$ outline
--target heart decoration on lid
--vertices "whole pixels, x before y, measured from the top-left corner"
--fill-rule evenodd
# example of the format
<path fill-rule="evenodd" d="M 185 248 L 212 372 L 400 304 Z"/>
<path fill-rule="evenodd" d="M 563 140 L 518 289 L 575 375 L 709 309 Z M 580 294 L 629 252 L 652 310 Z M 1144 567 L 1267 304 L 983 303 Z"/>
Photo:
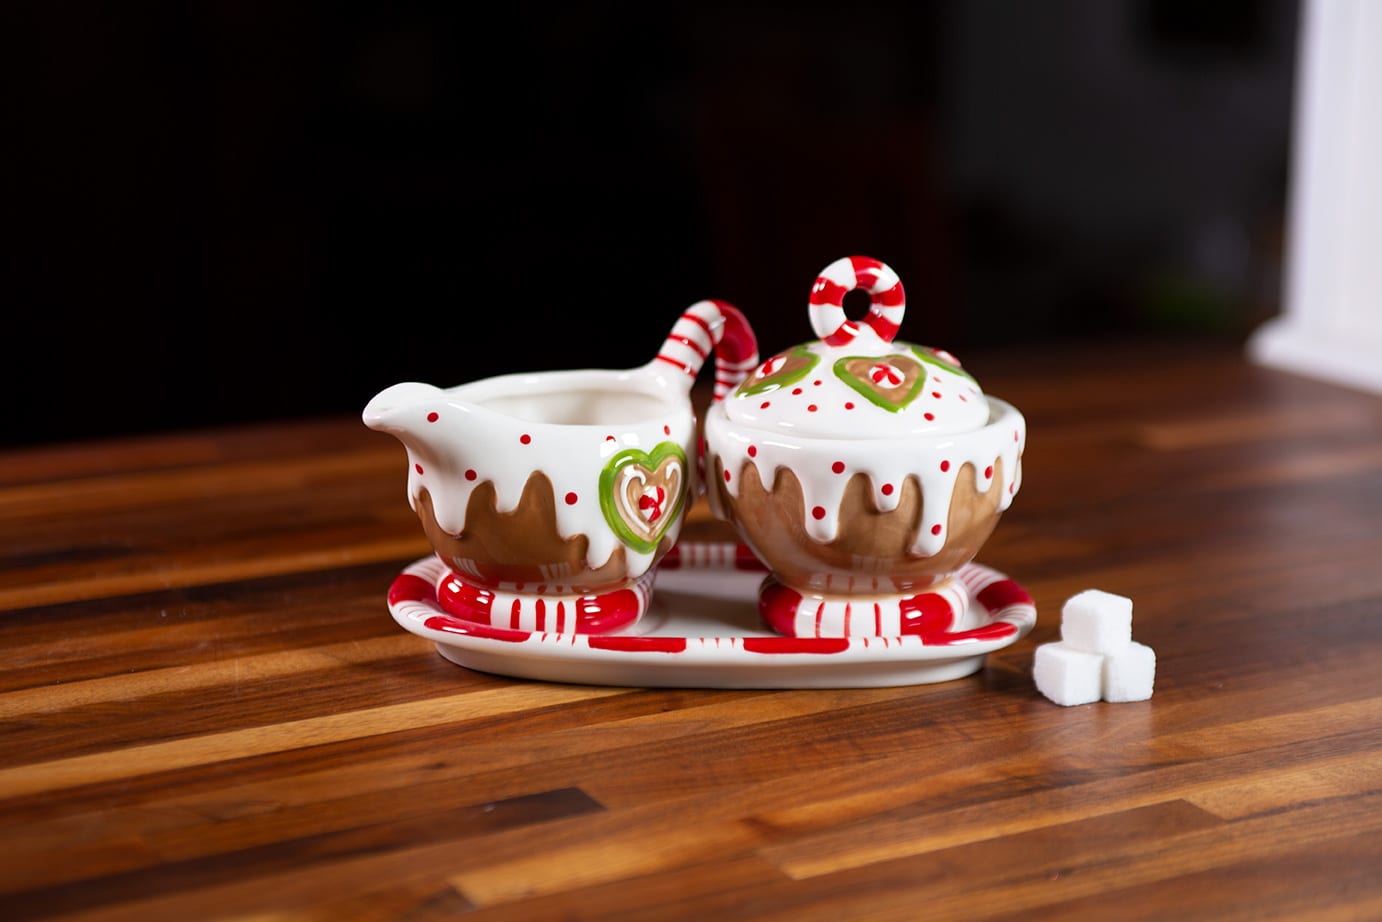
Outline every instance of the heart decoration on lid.
<path fill-rule="evenodd" d="M 836 360 L 833 372 L 846 384 L 871 402 L 891 412 L 900 412 L 918 396 L 925 381 L 922 364 L 906 356 L 890 355 L 881 357 L 851 356 Z"/>
<path fill-rule="evenodd" d="M 803 346 L 798 346 L 777 354 L 767 360 L 742 383 L 736 393 L 736 397 L 745 397 L 773 391 L 802 380 L 815 368 L 819 361 L 819 357 Z"/>

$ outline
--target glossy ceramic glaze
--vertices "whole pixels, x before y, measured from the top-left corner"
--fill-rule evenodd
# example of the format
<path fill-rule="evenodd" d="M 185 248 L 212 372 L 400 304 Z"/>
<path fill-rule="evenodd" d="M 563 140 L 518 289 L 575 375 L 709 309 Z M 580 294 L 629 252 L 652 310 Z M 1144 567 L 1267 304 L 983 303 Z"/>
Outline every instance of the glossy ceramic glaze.
<path fill-rule="evenodd" d="M 400 627 L 434 642 L 442 656 L 464 667 L 502 675 L 559 682 L 648 687 L 769 688 L 833 688 L 894 686 L 948 681 L 982 669 L 986 655 L 1009 646 L 1030 632 L 1037 616 L 1031 596 L 1018 582 L 977 563 L 964 566 L 957 576 L 972 602 L 951 617 L 932 617 L 924 630 L 902 635 L 842 637 L 785 637 L 765 627 L 754 602 L 763 567 L 745 546 L 681 542 L 657 568 L 655 592 L 647 614 L 636 624 L 614 635 L 578 635 L 544 627 L 479 624 L 473 618 L 457 617 L 444 600 L 449 573 L 435 557 L 415 562 L 398 575 L 389 592 L 389 610 Z"/>
<path fill-rule="evenodd" d="M 753 333 L 740 313 L 726 302 L 702 301 L 686 309 L 651 362 L 630 370 L 580 370 L 504 375 L 446 389 L 415 382 L 397 384 L 375 395 L 363 412 L 365 424 L 399 438 L 408 454 L 408 498 L 439 558 L 452 570 L 454 604 L 471 618 L 489 623 L 554 624 L 567 631 L 600 633 L 627 627 L 646 610 L 650 572 L 677 540 L 685 509 L 697 497 L 697 424 L 689 392 L 705 359 L 715 352 L 717 401 L 759 363 Z"/>
<path fill-rule="evenodd" d="M 717 515 L 735 525 L 743 539 L 773 571 L 759 597 L 764 618 L 780 632 L 821 636 L 904 632 L 938 608 L 961 609 L 969 603 L 955 573 L 972 560 L 1018 492 L 1026 433 L 1024 417 L 1010 404 L 986 394 L 951 353 L 894 339 L 906 310 L 902 283 L 888 266 L 868 257 L 849 257 L 828 265 L 812 287 L 807 309 L 817 339 L 770 357 L 707 415 L 705 431 L 711 506 Z M 856 288 L 870 293 L 870 312 L 856 322 L 845 317 L 843 295 Z"/>

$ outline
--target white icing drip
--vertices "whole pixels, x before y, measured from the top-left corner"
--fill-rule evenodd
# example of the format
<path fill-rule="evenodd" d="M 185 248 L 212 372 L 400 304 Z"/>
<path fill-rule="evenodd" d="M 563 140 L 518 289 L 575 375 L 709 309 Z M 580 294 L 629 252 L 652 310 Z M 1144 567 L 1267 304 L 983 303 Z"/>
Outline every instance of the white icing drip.
<path fill-rule="evenodd" d="M 517 508 L 530 475 L 540 470 L 552 483 L 558 533 L 563 540 L 583 534 L 589 540 L 585 564 L 593 570 L 607 564 L 616 547 L 623 545 L 629 577 L 638 577 L 650 568 L 656 552 L 641 552 L 625 543 L 607 522 L 600 503 L 600 475 L 615 453 L 629 447 L 651 453 L 660 442 L 676 442 L 689 461 L 682 468 L 683 514 L 693 490 L 696 426 L 687 391 L 691 383 L 684 375 L 669 376 L 651 365 L 628 371 L 593 370 L 502 376 L 444 390 L 425 384 L 407 383 L 390 387 L 372 399 L 363 416 L 367 425 L 396 436 L 408 452 L 408 497 L 415 510 L 422 488 L 429 492 L 438 526 L 452 536 L 465 532 L 467 508 L 474 490 L 484 483 L 493 483 L 497 512 L 510 512 Z M 676 517 L 663 535 L 675 542 L 684 516 Z M 676 499 L 668 496 L 664 509 L 670 515 Z"/>
<path fill-rule="evenodd" d="M 886 512 L 897 508 L 905 478 L 914 477 L 920 484 L 923 497 L 922 518 L 911 551 L 918 556 L 933 556 L 944 547 L 950 506 L 959 472 L 966 463 L 974 468 L 979 493 L 1000 488 L 999 510 L 1007 510 L 1021 482 L 1021 456 L 1025 446 L 1026 428 L 1022 415 L 1008 403 L 991 397 L 983 399 L 988 412 L 987 424 L 973 431 L 928 437 L 829 439 L 789 436 L 776 429 L 757 429 L 732 420 L 714 407 L 706 420 L 706 437 L 712 455 L 730 475 L 724 485 L 731 496 L 738 496 L 742 469 L 750 463 L 767 490 L 772 488 L 778 469 L 791 469 L 801 485 L 804 504 L 803 519 L 808 536 L 825 544 L 838 537 L 840 506 L 850 477 L 862 473 L 869 479 L 877 507 Z M 996 483 L 995 460 L 1001 460 L 1002 483 Z M 725 516 L 715 503 L 716 515 Z M 994 476 L 984 476 L 991 468 Z"/>

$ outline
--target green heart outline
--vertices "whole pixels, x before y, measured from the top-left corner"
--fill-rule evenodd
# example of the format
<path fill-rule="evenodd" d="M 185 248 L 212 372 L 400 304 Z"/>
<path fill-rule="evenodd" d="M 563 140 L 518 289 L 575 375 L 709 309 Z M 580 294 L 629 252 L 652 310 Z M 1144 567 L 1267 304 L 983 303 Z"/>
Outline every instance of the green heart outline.
<path fill-rule="evenodd" d="M 602 513 L 611 530 L 629 547 L 640 553 L 646 554 L 654 551 L 666 531 L 680 514 L 688 488 L 689 476 L 685 452 L 677 442 L 663 441 L 654 446 L 650 453 L 637 448 L 626 448 L 615 454 L 601 472 L 599 480 L 600 502 Z M 665 515 L 661 527 L 651 539 L 644 539 L 632 532 L 621 517 L 616 497 L 617 475 L 621 469 L 630 464 L 638 464 L 651 473 L 655 472 L 668 457 L 677 459 L 681 464 L 681 485 L 673 507 Z"/>
<path fill-rule="evenodd" d="M 901 411 L 914 401 L 926 383 L 926 376 L 919 371 L 910 390 L 900 402 L 891 401 L 872 388 L 871 382 L 867 382 L 848 370 L 847 363 L 858 360 L 877 361 L 895 357 L 909 357 L 904 354 L 896 353 L 891 355 L 879 356 L 847 356 L 839 359 L 834 363 L 833 370 L 837 378 L 874 404 L 890 412 L 896 413 Z"/>
<path fill-rule="evenodd" d="M 948 362 L 940 358 L 932 348 L 913 344 L 909 344 L 914 355 L 923 362 L 934 365 L 946 371 L 960 376 L 975 383 L 973 376 L 957 365 Z"/>
<path fill-rule="evenodd" d="M 741 385 L 735 395 L 737 399 L 779 389 L 795 383 L 809 375 L 820 361 L 820 356 L 810 350 L 806 344 L 800 344 L 778 355 L 806 357 L 810 362 L 796 371 L 770 376 L 751 386 Z"/>

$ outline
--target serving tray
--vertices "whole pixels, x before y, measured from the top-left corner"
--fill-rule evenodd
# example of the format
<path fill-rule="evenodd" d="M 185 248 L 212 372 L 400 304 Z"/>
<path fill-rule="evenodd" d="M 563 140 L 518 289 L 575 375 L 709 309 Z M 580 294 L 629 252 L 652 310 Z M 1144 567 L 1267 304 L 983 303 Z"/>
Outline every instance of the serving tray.
<path fill-rule="evenodd" d="M 417 560 L 402 571 L 390 587 L 388 605 L 395 622 L 410 632 L 432 641 L 442 656 L 461 667 L 517 678 L 567 683 L 644 687 L 754 688 L 820 688 L 879 687 L 933 683 L 967 676 L 982 668 L 984 657 L 1017 641 L 1035 626 L 1036 610 L 1031 595 L 1015 581 L 983 564 L 970 563 L 959 574 L 973 602 L 961 617 L 924 634 L 895 637 L 801 638 L 781 636 L 765 626 L 758 613 L 757 594 L 765 572 L 743 545 L 682 542 L 658 569 L 648 611 L 638 623 L 618 633 L 598 635 L 519 630 L 466 620 L 447 613 L 438 601 L 438 585 L 450 574 L 445 564 L 434 556 Z"/>

